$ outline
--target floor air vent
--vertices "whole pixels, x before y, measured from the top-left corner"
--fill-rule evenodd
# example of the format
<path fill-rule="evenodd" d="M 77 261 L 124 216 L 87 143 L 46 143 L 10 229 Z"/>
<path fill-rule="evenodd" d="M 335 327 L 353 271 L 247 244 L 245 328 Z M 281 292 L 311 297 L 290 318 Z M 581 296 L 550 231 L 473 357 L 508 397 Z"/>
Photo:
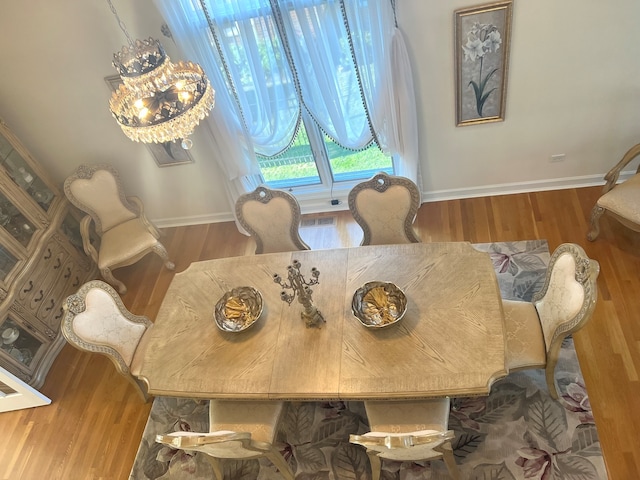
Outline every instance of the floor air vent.
<path fill-rule="evenodd" d="M 303 218 L 301 222 L 301 227 L 325 226 L 330 226 L 335 225 L 335 217 L 323 216 L 324 217 L 319 217 Z"/>

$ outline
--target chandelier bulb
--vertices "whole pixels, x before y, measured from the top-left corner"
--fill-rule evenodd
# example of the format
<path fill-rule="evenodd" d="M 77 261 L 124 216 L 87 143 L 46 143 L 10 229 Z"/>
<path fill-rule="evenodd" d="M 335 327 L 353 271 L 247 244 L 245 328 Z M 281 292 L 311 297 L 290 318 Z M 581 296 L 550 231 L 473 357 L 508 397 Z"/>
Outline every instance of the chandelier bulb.
<path fill-rule="evenodd" d="M 188 138 L 184 138 L 181 143 L 181 147 L 185 150 L 189 150 L 192 148 L 193 144 L 192 140 Z"/>

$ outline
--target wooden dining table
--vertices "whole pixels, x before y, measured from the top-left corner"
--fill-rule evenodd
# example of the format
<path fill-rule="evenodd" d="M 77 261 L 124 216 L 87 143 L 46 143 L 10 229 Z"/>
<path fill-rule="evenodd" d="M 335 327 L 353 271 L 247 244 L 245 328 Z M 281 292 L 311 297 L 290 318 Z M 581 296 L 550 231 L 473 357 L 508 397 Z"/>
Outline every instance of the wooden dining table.
<path fill-rule="evenodd" d="M 147 332 L 141 344 L 139 378 L 146 382 L 151 395 L 215 399 L 355 400 L 374 399 L 408 399 L 450 396 L 488 395 L 492 382 L 506 375 L 504 320 L 498 284 L 489 255 L 476 250 L 467 242 L 375 246 L 303 251 L 225 258 L 193 263 L 172 280 L 153 326 Z M 351 305 L 354 291 L 368 281 L 389 281 L 401 288 L 407 296 L 407 311 L 400 321 L 384 328 L 367 328 L 352 314 Z M 214 307 L 225 292 L 240 286 L 252 286 L 262 293 L 264 309 L 257 322 L 243 332 L 224 332 L 214 322 Z M 294 301 L 290 306 L 279 297 L 282 289 L 272 278 L 276 273 L 286 278 L 287 268 L 295 259 L 301 263 L 301 272 L 309 277 L 312 266 L 320 270 L 319 283 L 313 287 L 313 301 L 326 320 L 319 328 L 308 328 L 300 316 L 302 306 Z"/>

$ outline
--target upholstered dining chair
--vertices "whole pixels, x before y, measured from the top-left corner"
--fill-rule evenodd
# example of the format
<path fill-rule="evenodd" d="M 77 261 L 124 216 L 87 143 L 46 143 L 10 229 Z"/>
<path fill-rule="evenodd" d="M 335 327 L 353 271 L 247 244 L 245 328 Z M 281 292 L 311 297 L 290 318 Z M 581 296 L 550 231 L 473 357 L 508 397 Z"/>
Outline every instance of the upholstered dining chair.
<path fill-rule="evenodd" d="M 102 276 L 105 280 L 118 288 L 120 294 L 125 294 L 127 290 L 125 285 L 114 277 L 112 270 L 133 264 L 152 251 L 162 258 L 167 269 L 174 270 L 174 264 L 169 260 L 167 251 L 159 240 L 159 232 L 145 216 L 142 202 L 135 196 L 125 196 L 119 175 L 112 166 L 106 164 L 80 165 L 74 173 L 65 180 L 64 191 L 66 196 L 72 204 L 87 214 L 81 221 L 80 228 L 85 253 L 90 256 L 97 265 Z M 99 246 L 93 245 L 90 232 L 90 225 L 93 220 L 96 232 L 100 238 Z"/>
<path fill-rule="evenodd" d="M 612 217 L 633 231 L 640 232 L 640 165 L 633 176 L 618 184 L 619 176 L 623 168 L 627 166 L 632 160 L 640 154 L 640 144 L 637 144 L 627 151 L 623 157 L 605 176 L 606 183 L 603 189 L 603 194 L 597 201 L 591 212 L 590 223 L 590 229 L 587 235 L 588 240 L 594 241 L 600 233 L 599 221 L 602 215 L 606 212 Z"/>
<path fill-rule="evenodd" d="M 416 234 L 412 226 L 418 209 L 420 205 L 420 194 L 416 185 L 409 179 L 380 172 L 367 181 L 360 183 L 353 187 L 348 196 L 348 204 L 352 215 L 363 231 L 363 239 L 360 245 L 374 245 L 412 243 L 420 243 L 420 239 Z"/>
<path fill-rule="evenodd" d="M 364 446 L 370 461 L 372 472 L 372 480 L 379 480 L 381 475 L 381 459 L 400 461 L 436 460 L 443 459 L 451 478 L 459 480 L 459 472 L 453 454 L 450 442 L 455 433 L 447 428 L 450 410 L 450 399 L 446 397 L 433 399 L 414 401 L 365 401 L 366 414 L 369 422 L 370 432 L 363 435 L 350 435 L 350 442 Z"/>
<path fill-rule="evenodd" d="M 550 395 L 556 400 L 558 396 L 554 375 L 562 342 L 567 336 L 585 326 L 591 317 L 596 305 L 597 295 L 597 285 L 596 280 L 599 273 L 599 262 L 588 258 L 581 246 L 570 243 L 566 243 L 559 246 L 551 256 L 543 286 L 533 297 L 531 302 L 502 300 L 505 318 L 506 346 L 506 364 L 509 372 L 527 369 L 545 368 L 546 381 Z"/>
<path fill-rule="evenodd" d="M 254 239 L 256 243 L 255 254 L 283 252 L 301 250 L 310 250 L 309 246 L 300 238 L 299 229 L 301 216 L 299 204 L 294 196 L 285 191 L 273 189 L 263 186 L 259 186 L 252 192 L 240 196 L 237 200 L 235 206 L 236 217 L 241 225 Z"/>
<path fill-rule="evenodd" d="M 62 323 L 62 332 L 69 344 L 81 350 L 105 355 L 113 362 L 119 373 L 126 377 L 136 389 L 145 402 L 149 400 L 146 384 L 136 377 L 145 348 L 145 335 L 153 325 L 147 317 L 135 315 L 127 310 L 117 292 L 108 284 L 99 280 L 92 280 L 82 285 L 76 293 L 67 297 L 63 306 L 64 312 Z"/>
<path fill-rule="evenodd" d="M 284 404 L 280 401 L 250 401 L 210 400 L 210 433 L 177 432 L 156 436 L 156 442 L 178 449 L 205 453 L 213 469 L 217 480 L 223 480 L 223 469 L 220 459 L 248 459 L 266 457 L 274 464 L 286 480 L 294 480 L 294 474 L 284 458 L 274 445 L 276 429 Z"/>

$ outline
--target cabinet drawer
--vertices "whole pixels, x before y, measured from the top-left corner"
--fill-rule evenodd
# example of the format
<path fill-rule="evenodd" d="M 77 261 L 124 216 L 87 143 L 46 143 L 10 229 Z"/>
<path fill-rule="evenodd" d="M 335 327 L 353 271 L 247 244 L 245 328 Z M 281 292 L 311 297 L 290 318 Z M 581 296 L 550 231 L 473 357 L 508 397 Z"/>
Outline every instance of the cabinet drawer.
<path fill-rule="evenodd" d="M 59 274 L 63 262 L 66 258 L 67 254 L 57 242 L 52 239 L 47 243 L 34 267 L 30 276 L 26 279 L 18 290 L 17 295 L 18 299 L 22 304 L 35 311 L 43 299 L 46 292 L 53 284 Z"/>
<path fill-rule="evenodd" d="M 46 293 L 43 300 L 36 313 L 36 317 L 54 331 L 58 331 L 60 326 L 61 318 L 62 305 L 67 296 L 76 291 L 81 284 L 83 279 L 87 277 L 88 271 L 74 259 L 68 258 L 60 269 L 60 273 L 52 288 Z"/>
<path fill-rule="evenodd" d="M 63 251 L 58 251 L 53 256 L 54 260 L 52 268 L 46 271 L 40 270 L 34 272 L 34 277 L 39 277 L 40 281 L 36 284 L 34 280 L 34 288 L 25 299 L 24 303 L 27 308 L 34 312 L 40 309 L 46 298 L 49 292 L 60 279 L 62 275 L 62 266 L 67 262 L 67 254 Z"/>

